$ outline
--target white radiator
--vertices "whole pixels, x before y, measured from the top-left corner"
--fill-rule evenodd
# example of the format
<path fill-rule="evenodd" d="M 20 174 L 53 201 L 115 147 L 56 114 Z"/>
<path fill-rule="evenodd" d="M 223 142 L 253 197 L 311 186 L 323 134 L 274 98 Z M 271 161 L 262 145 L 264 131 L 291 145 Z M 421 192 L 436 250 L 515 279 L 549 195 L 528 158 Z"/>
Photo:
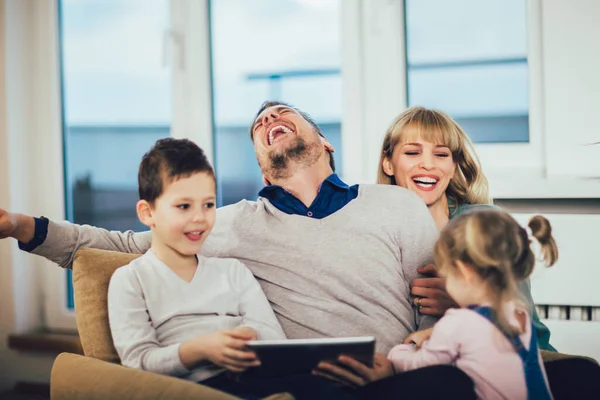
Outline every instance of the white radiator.
<path fill-rule="evenodd" d="M 550 221 L 559 250 L 559 260 L 555 266 L 547 269 L 538 264 L 531 278 L 532 294 L 542 320 L 551 329 L 551 344 L 563 353 L 591 356 L 600 362 L 600 214 L 542 214 Z M 519 214 L 512 214 L 524 227 L 534 214 Z"/>

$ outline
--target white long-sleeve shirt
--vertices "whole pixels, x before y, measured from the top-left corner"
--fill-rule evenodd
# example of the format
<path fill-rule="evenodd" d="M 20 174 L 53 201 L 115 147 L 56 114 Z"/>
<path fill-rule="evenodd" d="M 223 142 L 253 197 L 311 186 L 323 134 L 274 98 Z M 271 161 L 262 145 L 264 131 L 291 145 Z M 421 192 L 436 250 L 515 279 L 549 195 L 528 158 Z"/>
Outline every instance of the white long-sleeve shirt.
<path fill-rule="evenodd" d="M 240 262 L 234 259 L 209 258 L 198 255 L 198 265 L 195 276 L 187 283 L 149 251 L 126 266 L 116 270 L 110 282 L 108 294 L 109 320 L 114 343 L 123 365 L 158 373 L 176 376 L 195 381 L 203 380 L 222 372 L 221 368 L 207 362 L 190 371 L 181 362 L 179 355 L 179 345 L 196 336 L 243 325 L 257 330 L 259 339 L 284 339 L 285 335 L 258 283 L 248 269 Z"/>

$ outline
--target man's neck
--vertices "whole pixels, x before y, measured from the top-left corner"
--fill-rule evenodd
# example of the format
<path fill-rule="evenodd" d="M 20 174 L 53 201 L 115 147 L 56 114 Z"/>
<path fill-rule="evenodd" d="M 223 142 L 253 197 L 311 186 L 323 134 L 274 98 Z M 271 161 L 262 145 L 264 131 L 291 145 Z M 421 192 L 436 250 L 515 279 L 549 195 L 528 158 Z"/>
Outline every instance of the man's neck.
<path fill-rule="evenodd" d="M 291 193 L 307 207 L 309 207 L 314 201 L 318 194 L 319 189 L 324 180 L 333 173 L 329 165 L 324 166 L 317 162 L 315 165 L 303 168 L 299 168 L 288 178 L 275 181 L 271 184 L 279 185 Z"/>
<path fill-rule="evenodd" d="M 440 231 L 446 226 L 449 221 L 449 209 L 448 200 L 445 195 L 436 202 L 428 207 L 429 210 L 435 222 L 437 227 Z"/>

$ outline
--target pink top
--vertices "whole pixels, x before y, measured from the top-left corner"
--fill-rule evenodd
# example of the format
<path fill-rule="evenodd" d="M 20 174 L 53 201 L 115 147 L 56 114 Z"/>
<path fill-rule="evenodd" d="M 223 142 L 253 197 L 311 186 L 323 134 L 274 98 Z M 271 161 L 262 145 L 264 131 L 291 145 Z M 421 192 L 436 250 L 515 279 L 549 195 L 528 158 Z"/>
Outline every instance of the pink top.
<path fill-rule="evenodd" d="M 392 363 L 397 373 L 433 365 L 446 364 L 454 365 L 462 370 L 473 379 L 477 396 L 481 399 L 527 399 L 527 391 L 523 363 L 511 344 L 495 325 L 476 312 L 465 308 L 448 310 L 443 317 L 435 325 L 430 339 L 424 342 L 418 351 L 414 345 L 397 345 L 390 351 L 388 358 Z M 527 314 L 527 331 L 520 336 L 525 348 L 529 349 L 531 337 L 531 323 Z M 514 317 L 508 323 L 518 326 L 514 313 L 516 306 L 513 302 L 506 304 L 505 315 Z M 541 356 L 538 349 L 538 358 L 543 371 Z M 544 376 L 548 386 L 548 382 L 544 370 Z"/>

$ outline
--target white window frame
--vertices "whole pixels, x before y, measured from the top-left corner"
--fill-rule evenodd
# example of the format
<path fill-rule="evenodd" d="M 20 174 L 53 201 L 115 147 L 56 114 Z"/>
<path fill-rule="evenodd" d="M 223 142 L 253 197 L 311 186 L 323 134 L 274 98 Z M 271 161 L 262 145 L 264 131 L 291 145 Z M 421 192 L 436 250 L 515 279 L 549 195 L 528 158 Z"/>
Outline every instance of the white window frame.
<path fill-rule="evenodd" d="M 389 125 L 397 115 L 407 108 L 405 17 L 405 0 L 346 0 L 342 2 L 343 71 L 344 109 L 342 132 L 344 175 L 346 180 L 371 183 L 375 181 L 381 143 Z M 493 187 L 496 182 L 501 183 L 516 177 L 545 178 L 543 150 L 543 133 L 544 125 L 541 20 L 541 0 L 528 0 L 529 125 L 529 143 L 479 143 L 475 145 L 477 153 L 482 160 L 484 170 Z"/>
<path fill-rule="evenodd" d="M 165 30 L 168 62 L 172 72 L 171 81 L 173 107 L 171 133 L 172 137 L 187 137 L 199 144 L 205 151 L 209 160 L 213 159 L 212 95 L 211 84 L 209 15 L 208 0 L 171 0 L 171 26 Z M 32 171 L 40 172 L 30 182 L 29 193 L 34 193 L 39 200 L 32 209 L 55 220 L 65 220 L 62 114 L 62 96 L 60 82 L 60 70 L 58 24 L 58 0 L 50 0 L 42 2 L 30 2 L 30 7 L 35 8 L 30 21 L 35 30 L 33 41 L 37 68 L 31 74 L 36 76 L 36 102 L 48 112 L 35 116 L 39 129 L 32 133 L 43 151 L 44 157 L 32 157 L 40 163 Z M 76 331 L 75 313 L 67 307 L 67 286 L 66 271 L 57 267 L 47 260 L 37 257 L 35 263 L 43 277 L 41 285 L 44 321 L 45 328 L 55 331 Z M 44 182 L 61 182 L 55 185 L 45 185 Z"/>

